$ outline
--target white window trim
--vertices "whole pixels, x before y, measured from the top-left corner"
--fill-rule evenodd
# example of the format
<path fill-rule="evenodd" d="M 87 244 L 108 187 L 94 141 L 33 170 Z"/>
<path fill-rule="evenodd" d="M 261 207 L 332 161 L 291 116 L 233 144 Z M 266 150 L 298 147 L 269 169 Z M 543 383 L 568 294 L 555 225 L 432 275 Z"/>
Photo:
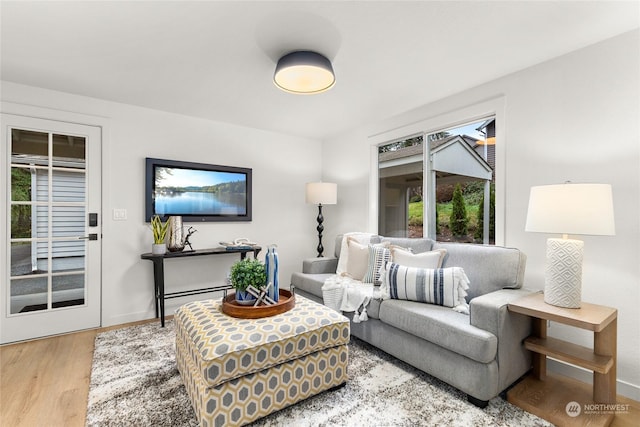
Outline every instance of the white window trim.
<path fill-rule="evenodd" d="M 378 233 L 378 222 L 379 208 L 378 204 L 379 184 L 378 161 L 378 147 L 383 144 L 406 138 L 408 136 L 419 134 L 428 134 L 452 128 L 491 116 L 495 116 L 496 124 L 496 161 L 495 192 L 496 196 L 495 217 L 495 244 L 501 246 L 506 245 L 505 233 L 506 227 L 506 152 L 508 143 L 505 136 L 506 124 L 505 109 L 506 101 L 504 96 L 499 96 L 494 98 L 435 115 L 415 122 L 402 125 L 369 136 L 370 152 L 369 205 L 368 230 L 373 233 Z M 424 150 L 424 162 L 427 161 L 428 150 Z"/>

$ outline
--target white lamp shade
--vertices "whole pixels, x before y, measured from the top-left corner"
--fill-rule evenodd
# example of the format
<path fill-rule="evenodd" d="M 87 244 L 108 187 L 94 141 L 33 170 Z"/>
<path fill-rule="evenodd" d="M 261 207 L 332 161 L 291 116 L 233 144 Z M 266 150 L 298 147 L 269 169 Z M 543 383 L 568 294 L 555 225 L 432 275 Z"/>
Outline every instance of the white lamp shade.
<path fill-rule="evenodd" d="M 320 204 L 325 205 L 337 204 L 337 184 L 334 183 L 318 182 L 316 183 L 306 183 L 306 203 L 318 205 Z"/>
<path fill-rule="evenodd" d="M 583 184 L 565 183 L 567 184 L 536 186 L 531 188 L 525 231 L 561 234 L 586 235 L 615 235 L 615 227 L 611 185 L 605 184 Z"/>

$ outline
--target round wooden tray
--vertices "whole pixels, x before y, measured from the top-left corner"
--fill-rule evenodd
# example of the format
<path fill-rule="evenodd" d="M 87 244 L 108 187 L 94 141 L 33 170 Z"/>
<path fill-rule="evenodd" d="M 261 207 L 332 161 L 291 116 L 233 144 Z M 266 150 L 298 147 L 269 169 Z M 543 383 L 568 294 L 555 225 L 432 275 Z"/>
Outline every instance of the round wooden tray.
<path fill-rule="evenodd" d="M 273 305 L 247 306 L 238 304 L 235 300 L 235 293 L 229 293 L 223 301 L 222 308 L 223 313 L 236 318 L 254 319 L 268 317 L 283 313 L 292 309 L 295 305 L 295 297 L 289 290 L 279 289 L 279 301 Z"/>

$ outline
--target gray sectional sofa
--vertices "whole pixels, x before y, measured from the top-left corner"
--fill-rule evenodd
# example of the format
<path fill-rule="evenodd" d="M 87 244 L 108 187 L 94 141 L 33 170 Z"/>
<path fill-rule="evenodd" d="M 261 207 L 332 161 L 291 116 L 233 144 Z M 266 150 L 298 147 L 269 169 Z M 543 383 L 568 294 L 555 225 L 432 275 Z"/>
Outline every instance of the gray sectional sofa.
<path fill-rule="evenodd" d="M 524 349 L 522 342 L 531 333 L 532 323 L 530 317 L 508 312 L 507 303 L 533 292 L 522 288 L 526 257 L 519 249 L 480 245 L 436 242 L 428 239 L 389 238 L 378 236 L 371 241 L 387 241 L 391 244 L 410 248 L 417 253 L 443 248 L 447 251 L 442 267 L 462 267 L 470 281 L 467 299 L 470 305 L 470 315 L 459 313 L 448 307 L 395 299 L 373 300 L 367 308 L 369 320 L 361 323 L 351 322 L 351 334 L 467 393 L 468 400 L 478 406 L 485 407 L 488 401 L 502 392 L 529 370 L 531 363 L 530 352 Z M 294 272 L 290 281 L 296 293 L 322 303 L 322 286 L 325 279 L 335 274 L 343 236 L 337 236 L 335 257 L 304 259 L 302 272 Z"/>

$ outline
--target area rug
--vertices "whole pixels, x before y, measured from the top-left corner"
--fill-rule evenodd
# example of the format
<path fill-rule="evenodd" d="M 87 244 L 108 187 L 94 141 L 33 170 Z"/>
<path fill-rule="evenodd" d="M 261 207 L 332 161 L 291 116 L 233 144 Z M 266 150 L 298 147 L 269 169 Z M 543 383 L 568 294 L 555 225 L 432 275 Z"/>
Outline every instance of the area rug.
<path fill-rule="evenodd" d="M 547 422 L 512 405 L 499 397 L 493 398 L 485 409 L 479 409 L 466 401 L 466 395 L 450 386 L 404 363 L 358 339 L 352 338 L 349 348 L 349 380 L 345 387 L 318 395 L 256 421 L 252 426 L 507 426 L 551 426 Z M 90 426 L 198 426 L 196 419 L 176 366 L 174 344 L 175 337 L 173 321 L 168 321 L 163 329 L 157 322 L 100 333 L 96 338 L 86 424 Z"/>

